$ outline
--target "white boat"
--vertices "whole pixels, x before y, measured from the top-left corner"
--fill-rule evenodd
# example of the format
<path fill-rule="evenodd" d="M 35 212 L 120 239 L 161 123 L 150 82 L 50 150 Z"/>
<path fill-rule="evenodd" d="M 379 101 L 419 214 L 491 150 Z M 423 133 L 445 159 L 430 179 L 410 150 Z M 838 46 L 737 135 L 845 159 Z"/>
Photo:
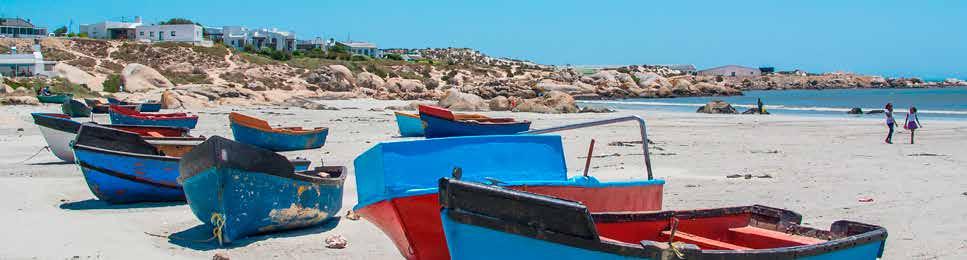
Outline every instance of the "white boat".
<path fill-rule="evenodd" d="M 46 141 L 51 152 L 58 158 L 66 162 L 74 162 L 75 160 L 72 144 L 82 123 L 72 120 L 71 117 L 65 114 L 49 113 L 31 113 L 35 123 L 39 128 Z M 102 125 L 108 127 L 128 131 L 144 136 L 167 137 L 184 137 L 188 136 L 190 129 L 178 127 L 156 126 L 114 125 Z"/>

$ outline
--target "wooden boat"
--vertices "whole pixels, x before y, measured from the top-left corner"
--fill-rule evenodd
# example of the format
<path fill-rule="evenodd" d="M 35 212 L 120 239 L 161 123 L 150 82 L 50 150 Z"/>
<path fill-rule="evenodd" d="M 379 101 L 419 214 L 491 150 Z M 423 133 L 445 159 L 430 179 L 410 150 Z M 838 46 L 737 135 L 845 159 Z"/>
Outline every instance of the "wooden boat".
<path fill-rule="evenodd" d="M 589 207 L 579 202 L 459 180 L 441 179 L 439 189 L 442 207 L 441 217 L 451 259 L 724 259 L 878 259 L 884 250 L 887 231 L 878 226 L 843 220 L 834 222 L 829 230 L 820 230 L 801 225 L 801 215 L 791 211 L 757 205 L 751 206 L 681 211 L 592 213 Z"/>
<path fill-rule="evenodd" d="M 184 201 L 184 194 L 181 187 L 176 181 L 180 156 L 206 139 L 202 137 L 163 137 L 143 138 L 135 133 L 110 128 L 91 123 L 85 123 L 80 128 L 73 146 L 76 162 L 81 169 L 89 187 L 98 199 L 114 204 L 139 202 Z"/>
<path fill-rule="evenodd" d="M 154 113 L 150 114 L 146 113 L 142 113 L 131 109 L 113 105 L 111 105 L 109 113 L 112 124 L 146 125 L 168 126 L 181 127 L 192 129 L 196 126 L 198 119 L 198 115 L 188 115 L 185 113 L 170 113 L 164 114 Z"/>
<path fill-rule="evenodd" d="M 52 95 L 38 95 L 36 96 L 41 103 L 63 104 L 66 100 L 70 99 L 74 96 L 71 94 L 54 94 Z"/>
<path fill-rule="evenodd" d="M 109 104 L 113 105 L 130 106 L 134 106 L 137 108 L 136 111 L 143 112 L 157 112 L 161 110 L 162 104 L 159 102 L 142 102 L 144 103 L 122 101 L 111 97 L 107 98 Z"/>
<path fill-rule="evenodd" d="M 663 180 L 652 179 L 617 182 L 600 182 L 593 177 L 578 176 L 568 179 L 561 137 L 554 135 L 513 135 L 509 136 L 478 136 L 443 138 L 379 143 L 354 160 L 358 202 L 354 209 L 359 215 L 374 224 L 390 237 L 403 256 L 409 259 L 449 259 L 439 215 L 440 208 L 437 190 L 439 178 L 450 176 L 456 166 L 460 168 L 462 178 L 466 180 L 485 181 L 491 180 L 511 188 L 583 201 L 593 211 L 641 211 L 661 209 Z"/>
<path fill-rule="evenodd" d="M 400 112 L 394 112 L 396 120 L 399 130 L 400 136 L 407 137 L 420 137 L 424 136 L 424 126 L 419 114 L 411 114 Z"/>
<path fill-rule="evenodd" d="M 58 158 L 67 162 L 74 162 L 74 152 L 70 144 L 74 140 L 81 125 L 81 122 L 72 120 L 71 117 L 65 114 L 47 113 L 32 113 L 31 115 L 35 123 L 39 128 L 47 143 L 52 153 Z M 189 133 L 189 129 L 176 127 L 154 126 L 118 125 L 104 125 L 104 126 L 116 129 L 132 132 L 142 136 L 167 137 L 187 137 Z"/>
<path fill-rule="evenodd" d="M 341 208 L 346 167 L 318 167 L 311 171 L 295 172 L 285 157 L 269 150 L 219 137 L 214 136 L 184 156 L 179 166 L 181 173 L 178 180 L 184 187 L 190 208 L 197 218 L 217 231 L 219 243 L 230 243 L 248 235 L 307 227 L 322 223 L 336 215 Z"/>
<path fill-rule="evenodd" d="M 289 151 L 311 149 L 322 147 L 325 143 L 328 132 L 328 128 L 324 127 L 319 127 L 312 129 L 304 129 L 300 127 L 285 127 L 273 128 L 266 121 L 239 113 L 232 112 L 229 116 L 230 124 L 235 140 L 239 142 L 253 145 L 274 151 Z"/>
<path fill-rule="evenodd" d="M 79 101 L 72 99 L 68 99 L 62 104 L 61 109 L 63 113 L 68 115 L 72 117 L 89 117 L 92 112 L 90 107 Z"/>
<path fill-rule="evenodd" d="M 449 110 L 439 107 L 424 105 L 420 105 L 419 108 L 420 117 L 424 124 L 425 137 L 430 138 L 460 136 L 493 135 L 507 135 L 527 131 L 530 127 L 530 121 L 517 121 L 511 118 L 492 118 L 481 115 L 470 114 L 456 115 Z"/>

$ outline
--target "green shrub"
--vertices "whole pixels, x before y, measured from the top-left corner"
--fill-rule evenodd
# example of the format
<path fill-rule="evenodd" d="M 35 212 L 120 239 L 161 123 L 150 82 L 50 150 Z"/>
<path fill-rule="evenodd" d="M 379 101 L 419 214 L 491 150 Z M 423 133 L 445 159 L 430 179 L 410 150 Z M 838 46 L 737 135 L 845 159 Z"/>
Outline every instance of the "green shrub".
<path fill-rule="evenodd" d="M 121 82 L 121 78 L 120 75 L 114 74 L 110 75 L 109 75 L 107 79 L 103 82 L 102 86 L 104 91 L 107 92 L 114 93 L 120 91 Z"/>
<path fill-rule="evenodd" d="M 351 61 L 367 61 L 372 59 L 368 56 L 362 55 L 352 55 L 350 58 Z"/>
<path fill-rule="evenodd" d="M 87 38 L 89 37 L 87 32 L 82 32 L 78 34 L 77 37 L 83 38 Z"/>
<path fill-rule="evenodd" d="M 395 60 L 399 61 L 403 60 L 403 57 L 401 55 L 394 53 L 389 53 L 384 55 L 384 58 L 390 60 Z"/>

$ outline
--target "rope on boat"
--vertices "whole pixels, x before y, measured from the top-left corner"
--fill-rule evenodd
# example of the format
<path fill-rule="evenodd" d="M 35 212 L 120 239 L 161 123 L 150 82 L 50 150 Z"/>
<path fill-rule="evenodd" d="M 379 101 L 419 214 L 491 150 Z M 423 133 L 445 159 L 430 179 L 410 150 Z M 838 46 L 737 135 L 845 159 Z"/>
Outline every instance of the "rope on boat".
<path fill-rule="evenodd" d="M 220 246 L 224 243 L 223 242 L 222 230 L 225 224 L 225 221 L 223 216 L 219 213 L 213 213 L 210 220 L 214 226 L 213 231 L 213 238 L 217 238 Z"/>
<path fill-rule="evenodd" d="M 671 217 L 671 229 L 670 236 L 668 242 L 668 246 L 678 259 L 685 259 L 685 255 L 678 248 L 675 244 L 674 241 L 675 234 L 679 223 L 678 219 L 673 217 L 672 219 Z"/>
<path fill-rule="evenodd" d="M 49 152 L 50 148 L 49 146 L 44 146 L 34 154 L 31 156 L 23 160 L 12 164 L 20 164 L 30 160 L 31 159 L 32 159 L 41 153 L 42 151 L 47 150 L 48 150 Z"/>
<path fill-rule="evenodd" d="M 211 221 L 214 227 L 212 232 L 213 236 L 205 240 L 196 240 L 181 238 L 177 237 L 173 235 L 165 235 L 155 234 L 147 232 L 142 232 L 148 235 L 158 237 L 167 238 L 169 239 L 186 241 L 200 243 L 205 243 L 210 242 L 216 239 L 218 240 L 220 246 L 223 245 L 222 231 L 224 227 L 225 223 L 224 217 L 219 213 L 212 213 Z"/>

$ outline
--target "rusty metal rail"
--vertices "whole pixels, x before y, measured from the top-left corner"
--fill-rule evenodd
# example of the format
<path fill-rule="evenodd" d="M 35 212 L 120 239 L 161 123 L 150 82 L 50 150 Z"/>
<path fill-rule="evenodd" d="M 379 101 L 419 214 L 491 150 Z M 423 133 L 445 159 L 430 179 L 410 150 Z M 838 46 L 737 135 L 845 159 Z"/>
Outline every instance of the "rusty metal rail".
<path fill-rule="evenodd" d="M 649 180 L 653 179 L 652 169 L 648 145 L 648 141 L 645 120 L 639 116 L 634 115 L 623 117 L 586 122 L 548 128 L 531 130 L 519 133 L 520 134 L 540 134 L 556 132 L 598 126 L 612 124 L 629 121 L 637 121 L 640 129 L 643 153 L 647 177 Z"/>

